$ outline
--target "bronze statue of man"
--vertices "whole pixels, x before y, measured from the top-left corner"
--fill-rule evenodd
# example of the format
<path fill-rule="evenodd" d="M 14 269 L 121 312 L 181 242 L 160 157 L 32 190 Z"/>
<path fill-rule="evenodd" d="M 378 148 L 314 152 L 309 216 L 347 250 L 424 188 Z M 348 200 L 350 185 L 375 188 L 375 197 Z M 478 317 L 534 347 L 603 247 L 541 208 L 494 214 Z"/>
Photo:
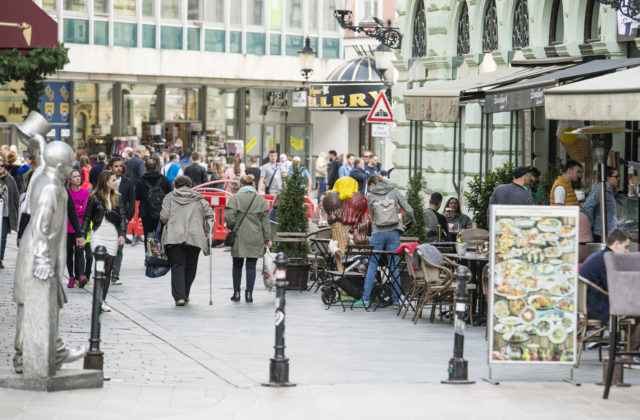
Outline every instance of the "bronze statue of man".
<path fill-rule="evenodd" d="M 44 167 L 30 180 L 25 212 L 31 215 L 30 222 L 23 235 L 18 254 L 14 286 L 14 300 L 18 305 L 15 345 L 16 353 L 13 360 L 16 372 L 31 377 L 53 377 L 62 364 L 76 360 L 84 356 L 85 348 L 68 349 L 58 335 L 58 313 L 66 301 L 66 296 L 61 282 L 64 270 L 66 257 L 67 197 L 65 183 L 71 173 L 74 162 L 73 150 L 67 143 L 55 141 L 44 146 L 43 159 Z"/>

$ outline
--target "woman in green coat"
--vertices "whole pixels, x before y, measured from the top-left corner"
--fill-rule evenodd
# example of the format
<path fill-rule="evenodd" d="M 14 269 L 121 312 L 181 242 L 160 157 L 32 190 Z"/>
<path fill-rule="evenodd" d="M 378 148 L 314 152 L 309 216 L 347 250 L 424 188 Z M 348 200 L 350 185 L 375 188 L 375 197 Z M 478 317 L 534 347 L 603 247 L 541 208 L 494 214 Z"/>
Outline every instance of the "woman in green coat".
<path fill-rule="evenodd" d="M 270 245 L 271 228 L 268 217 L 269 206 L 267 201 L 262 196 L 258 194 L 254 187 L 254 178 L 251 174 L 240 178 L 240 190 L 227 201 L 224 215 L 225 223 L 228 228 L 236 231 L 236 239 L 231 251 L 233 259 L 233 269 L 232 273 L 234 292 L 231 300 L 237 303 L 240 299 L 242 269 L 246 258 L 246 281 L 245 298 L 246 302 L 253 302 L 252 294 L 255 281 L 257 259 L 263 257 L 265 247 Z"/>

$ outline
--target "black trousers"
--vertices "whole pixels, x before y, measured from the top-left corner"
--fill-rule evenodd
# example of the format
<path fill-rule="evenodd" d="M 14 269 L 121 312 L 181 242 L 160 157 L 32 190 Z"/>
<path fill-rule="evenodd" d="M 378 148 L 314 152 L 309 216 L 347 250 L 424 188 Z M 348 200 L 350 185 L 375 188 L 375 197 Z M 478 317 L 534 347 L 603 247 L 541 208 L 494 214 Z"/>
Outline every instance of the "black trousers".
<path fill-rule="evenodd" d="M 241 288 L 242 270 L 245 258 L 233 257 L 233 267 L 232 272 L 233 284 L 234 292 L 240 292 Z M 246 292 L 252 292 L 254 287 L 256 274 L 256 270 L 257 258 L 246 258 Z"/>
<path fill-rule="evenodd" d="M 87 242 L 84 249 L 84 257 L 85 263 L 84 270 L 84 274 L 87 280 L 89 280 L 92 272 L 93 259 L 93 255 L 91 249 L 90 243 L 88 242 Z"/>
<path fill-rule="evenodd" d="M 171 268 L 171 281 L 172 295 L 174 300 L 185 299 L 189 298 L 190 292 L 197 270 L 197 265 L 200 252 L 200 248 L 194 246 L 182 244 L 175 244 L 171 245 L 167 245 L 165 249 Z"/>
<path fill-rule="evenodd" d="M 157 219 L 145 218 L 141 218 L 142 225 L 143 227 L 144 239 L 144 244 L 146 250 L 146 243 L 147 235 L 152 232 L 156 229 L 158 224 L 158 220 Z"/>
<path fill-rule="evenodd" d="M 85 250 L 76 246 L 76 233 L 68 233 L 67 238 L 67 257 L 66 262 L 68 273 L 70 278 L 78 279 L 80 276 L 85 274 Z"/>

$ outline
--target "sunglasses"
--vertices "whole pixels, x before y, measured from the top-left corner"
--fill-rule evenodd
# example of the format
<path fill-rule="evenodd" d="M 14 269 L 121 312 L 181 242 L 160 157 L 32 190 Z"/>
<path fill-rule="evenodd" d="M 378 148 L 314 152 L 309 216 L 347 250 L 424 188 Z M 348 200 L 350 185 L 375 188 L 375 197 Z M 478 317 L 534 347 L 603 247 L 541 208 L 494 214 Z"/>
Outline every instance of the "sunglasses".
<path fill-rule="evenodd" d="M 612 177 L 615 178 L 620 179 L 620 175 L 619 174 L 617 175 L 612 175 L 608 177 Z"/>

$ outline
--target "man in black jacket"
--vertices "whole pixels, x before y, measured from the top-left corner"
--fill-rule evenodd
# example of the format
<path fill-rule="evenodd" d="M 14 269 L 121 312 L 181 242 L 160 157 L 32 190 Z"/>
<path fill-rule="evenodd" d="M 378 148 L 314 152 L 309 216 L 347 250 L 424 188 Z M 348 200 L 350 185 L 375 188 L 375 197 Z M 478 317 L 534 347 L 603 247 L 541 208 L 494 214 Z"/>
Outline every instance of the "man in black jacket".
<path fill-rule="evenodd" d="M 113 157 L 108 162 L 107 169 L 113 172 L 116 176 L 116 183 L 124 209 L 127 225 L 133 217 L 135 213 L 135 192 L 134 187 L 130 180 L 125 175 L 125 168 L 123 160 L 119 157 Z M 111 282 L 115 285 L 121 285 L 122 283 L 119 278 L 119 274 L 123 257 L 123 245 L 118 247 L 118 251 L 114 261 L 111 276 Z"/>
<path fill-rule="evenodd" d="M 354 166 L 350 172 L 349 176 L 354 179 L 358 182 L 358 192 L 365 195 L 368 177 L 368 174 L 364 170 L 364 161 L 357 158 L 354 162 Z"/>
<path fill-rule="evenodd" d="M 146 172 L 143 176 L 139 178 L 135 188 L 136 200 L 139 201 L 139 216 L 141 220 L 143 228 L 145 243 L 146 244 L 147 235 L 152 232 L 157 228 L 162 201 L 160 196 L 165 195 L 172 191 L 173 187 L 170 181 L 163 175 L 158 172 L 156 161 L 153 159 L 145 159 L 145 168 Z M 159 199 L 160 209 L 157 205 Z M 153 198 L 154 202 L 149 201 Z"/>
<path fill-rule="evenodd" d="M 91 169 L 89 173 L 89 181 L 93 187 L 97 187 L 98 178 L 100 174 L 104 169 L 106 164 L 106 154 L 100 151 L 97 156 L 97 162 Z"/>
<path fill-rule="evenodd" d="M 141 145 L 135 148 L 135 153 L 127 162 L 127 168 L 126 175 L 135 187 L 137 184 L 138 179 L 145 173 L 145 167 L 144 158 L 146 151 L 146 147 Z"/>
<path fill-rule="evenodd" d="M 194 187 L 207 182 L 207 178 L 206 169 L 201 165 L 202 157 L 201 153 L 197 152 L 193 152 L 191 156 L 192 163 L 184 169 L 184 175 L 189 177 L 192 181 L 192 186 Z"/>
<path fill-rule="evenodd" d="M 337 158 L 337 153 L 335 150 L 331 150 L 327 153 L 329 154 L 329 159 L 330 163 L 327 169 L 327 189 L 329 190 L 333 189 L 334 184 L 338 180 L 339 176 L 339 170 L 343 163 Z"/>

